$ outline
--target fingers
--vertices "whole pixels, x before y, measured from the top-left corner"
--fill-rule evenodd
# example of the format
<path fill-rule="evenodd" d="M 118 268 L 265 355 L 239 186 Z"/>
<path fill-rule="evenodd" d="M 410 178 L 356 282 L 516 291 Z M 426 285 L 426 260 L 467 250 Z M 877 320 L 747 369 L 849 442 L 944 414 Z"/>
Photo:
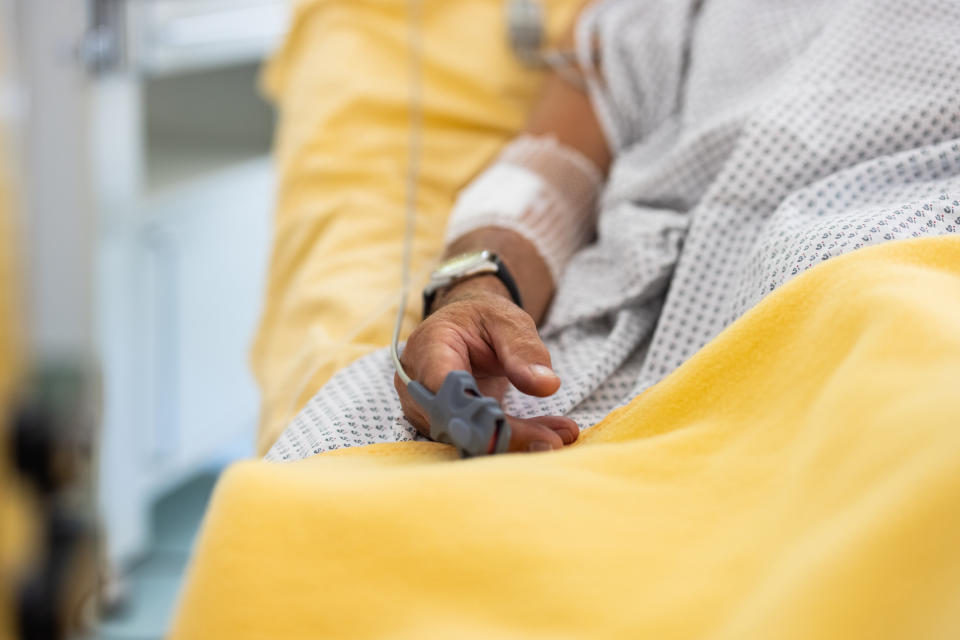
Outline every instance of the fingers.
<path fill-rule="evenodd" d="M 544 416 L 534 418 L 524 419 L 512 417 L 507 417 L 511 428 L 511 437 L 509 451 L 514 452 L 536 452 L 554 450 L 573 443 L 579 435 L 579 428 L 573 420 L 560 416 Z"/>
<path fill-rule="evenodd" d="M 449 373 L 455 370 L 473 371 L 471 360 L 467 348 L 458 336 L 447 339 L 436 333 L 429 336 L 427 340 L 418 341 L 412 348 L 408 346 L 405 350 L 402 358 L 409 375 L 423 384 L 426 388 L 435 393 L 440 389 Z"/>
<path fill-rule="evenodd" d="M 562 416 L 544 416 L 525 419 L 508 416 L 507 419 L 511 429 L 510 452 L 537 452 L 559 449 L 576 441 L 579 435 L 579 426 L 572 420 Z M 396 374 L 393 381 L 400 397 L 404 414 L 420 433 L 429 437 L 430 426 L 426 416 L 422 410 L 406 391 L 406 387 Z"/>
<path fill-rule="evenodd" d="M 527 394 L 542 397 L 551 395 L 559 389 L 561 381 L 552 369 L 549 351 L 541 339 L 532 318 L 520 309 L 515 309 L 512 313 L 485 320 L 484 327 L 488 338 L 501 363 L 504 372 L 512 384 L 520 391 Z"/>
<path fill-rule="evenodd" d="M 432 331 L 425 331 L 422 324 L 411 336 L 401 356 L 401 360 L 407 373 L 413 379 L 420 381 L 429 391 L 436 392 L 441 387 L 448 373 L 454 370 L 463 370 L 472 371 L 468 349 L 462 340 L 453 331 L 440 327 Z M 430 437 L 430 427 L 428 419 L 424 411 L 410 395 L 406 386 L 395 373 L 394 385 L 400 399 L 404 414 L 419 432 L 426 437 Z"/>
<path fill-rule="evenodd" d="M 394 385 L 400 399 L 402 411 L 407 420 L 415 427 L 420 434 L 426 437 L 430 436 L 429 422 L 425 414 L 417 403 L 410 396 L 405 384 L 403 383 L 398 374 L 394 374 Z"/>
<path fill-rule="evenodd" d="M 451 371 L 464 370 L 473 374 L 483 394 L 502 400 L 508 380 L 523 393 L 539 396 L 552 395 L 560 386 L 560 380 L 552 370 L 549 352 L 540 338 L 535 324 L 528 314 L 507 300 L 495 297 L 470 299 L 447 305 L 428 318 L 411 334 L 401 356 L 406 373 L 434 393 L 440 388 Z M 524 420 L 510 418 L 514 433 L 510 450 L 547 450 L 561 447 L 576 440 L 578 432 L 576 424 L 565 418 L 555 416 Z M 429 437 L 430 427 L 427 415 L 410 395 L 405 385 L 395 376 L 394 381 L 405 415 L 421 434 Z"/>

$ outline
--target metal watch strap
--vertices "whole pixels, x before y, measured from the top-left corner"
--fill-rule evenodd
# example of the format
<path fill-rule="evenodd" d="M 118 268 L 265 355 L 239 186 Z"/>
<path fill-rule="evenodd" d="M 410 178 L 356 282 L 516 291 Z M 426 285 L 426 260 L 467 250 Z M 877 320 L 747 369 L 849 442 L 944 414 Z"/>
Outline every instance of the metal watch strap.
<path fill-rule="evenodd" d="M 423 317 L 426 318 L 432 311 L 431 307 L 438 293 L 444 289 L 449 288 L 466 280 L 483 275 L 492 275 L 498 278 L 505 286 L 513 301 L 518 307 L 523 308 L 522 301 L 517 283 L 503 261 L 495 254 L 491 254 L 490 259 L 496 267 L 496 271 L 470 275 L 453 281 L 444 287 L 429 292 L 425 290 L 423 293 Z"/>

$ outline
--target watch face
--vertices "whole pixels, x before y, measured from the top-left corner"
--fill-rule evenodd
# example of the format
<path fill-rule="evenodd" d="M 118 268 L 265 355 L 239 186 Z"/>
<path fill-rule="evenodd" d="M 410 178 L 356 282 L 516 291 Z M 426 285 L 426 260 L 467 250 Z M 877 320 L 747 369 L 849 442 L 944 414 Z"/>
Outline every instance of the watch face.
<path fill-rule="evenodd" d="M 484 251 L 479 251 L 460 255 L 452 258 L 446 261 L 437 268 L 434 275 L 440 277 L 454 277 L 460 275 L 468 268 L 478 263 L 488 259 L 488 252 Z"/>

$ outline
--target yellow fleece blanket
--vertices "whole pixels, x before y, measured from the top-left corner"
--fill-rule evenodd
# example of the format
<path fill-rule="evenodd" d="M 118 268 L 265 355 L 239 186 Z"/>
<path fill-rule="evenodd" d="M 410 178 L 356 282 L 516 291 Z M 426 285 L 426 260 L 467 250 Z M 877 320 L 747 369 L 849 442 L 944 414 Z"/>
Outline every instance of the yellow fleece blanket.
<path fill-rule="evenodd" d="M 773 293 L 669 377 L 583 435 L 579 443 L 563 452 L 455 461 L 443 445 L 405 443 L 342 451 L 286 465 L 248 461 L 229 470 L 214 495 L 173 630 L 174 638 L 960 638 L 960 238 L 937 238 L 882 245 L 826 262 Z"/>

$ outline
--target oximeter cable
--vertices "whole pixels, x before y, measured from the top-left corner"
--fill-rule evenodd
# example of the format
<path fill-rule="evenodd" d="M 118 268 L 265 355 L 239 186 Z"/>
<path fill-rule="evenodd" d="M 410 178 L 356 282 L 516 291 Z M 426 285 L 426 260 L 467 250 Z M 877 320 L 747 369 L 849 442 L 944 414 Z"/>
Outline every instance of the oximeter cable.
<path fill-rule="evenodd" d="M 410 129 L 406 183 L 405 214 L 401 275 L 401 294 L 391 344 L 391 354 L 396 372 L 412 397 L 428 416 L 431 438 L 454 446 L 463 458 L 505 452 L 509 446 L 510 428 L 505 415 L 496 400 L 482 395 L 473 376 L 469 372 L 461 370 L 448 373 L 440 389 L 434 394 L 419 382 L 410 378 L 400 361 L 399 342 L 410 285 L 410 275 L 416 218 L 419 166 L 422 153 L 423 112 L 422 0 L 408 0 L 409 92 L 409 125 Z"/>

